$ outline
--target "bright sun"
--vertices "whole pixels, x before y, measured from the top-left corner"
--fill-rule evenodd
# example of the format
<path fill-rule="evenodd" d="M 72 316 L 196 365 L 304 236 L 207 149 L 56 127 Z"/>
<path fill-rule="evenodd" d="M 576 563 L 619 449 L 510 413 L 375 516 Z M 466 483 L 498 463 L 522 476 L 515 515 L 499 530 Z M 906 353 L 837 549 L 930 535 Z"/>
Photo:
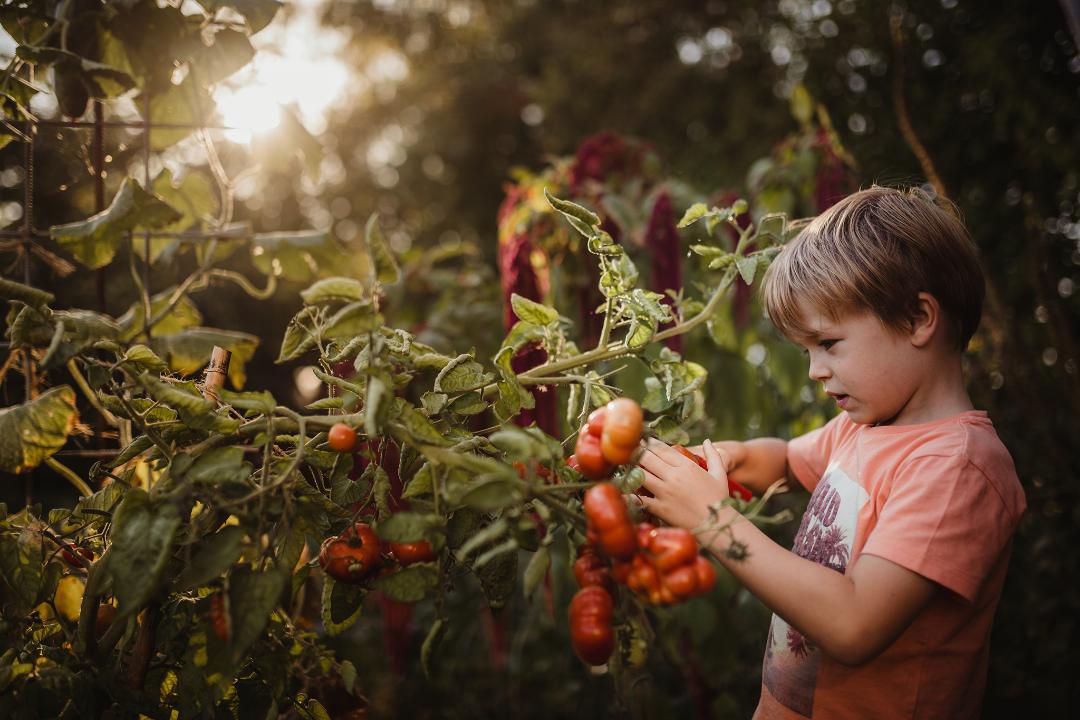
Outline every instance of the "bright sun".
<path fill-rule="evenodd" d="M 294 12 L 287 18 L 281 17 L 252 39 L 257 52 L 253 62 L 215 90 L 214 98 L 225 125 L 233 129 L 226 132 L 226 137 L 237 142 L 250 142 L 253 134 L 268 132 L 280 124 L 282 106 L 292 104 L 298 109 L 302 121 L 309 131 L 318 134 L 326 128 L 326 112 L 345 92 L 349 75 L 338 54 L 347 42 L 347 35 L 320 25 L 316 11 L 320 3 L 310 1 L 294 5 Z M 320 42 L 312 42 L 312 37 L 318 37 Z"/>

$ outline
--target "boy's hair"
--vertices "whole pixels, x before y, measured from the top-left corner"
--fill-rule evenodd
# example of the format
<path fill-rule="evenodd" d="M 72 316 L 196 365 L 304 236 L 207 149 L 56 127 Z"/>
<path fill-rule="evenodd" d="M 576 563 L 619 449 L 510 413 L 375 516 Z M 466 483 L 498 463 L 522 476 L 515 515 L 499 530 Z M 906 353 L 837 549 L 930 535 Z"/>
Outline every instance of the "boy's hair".
<path fill-rule="evenodd" d="M 911 328 L 919 292 L 928 292 L 939 301 L 958 351 L 964 350 L 980 321 L 985 286 L 974 245 L 954 205 L 946 200 L 935 200 L 916 187 L 904 190 L 874 186 L 844 198 L 812 221 L 782 249 L 765 274 L 762 287 L 765 310 L 778 329 L 789 338 L 805 337 L 811 333 L 800 321 L 799 300 L 805 300 L 836 321 L 846 312 L 870 311 L 888 327 L 901 331 Z"/>

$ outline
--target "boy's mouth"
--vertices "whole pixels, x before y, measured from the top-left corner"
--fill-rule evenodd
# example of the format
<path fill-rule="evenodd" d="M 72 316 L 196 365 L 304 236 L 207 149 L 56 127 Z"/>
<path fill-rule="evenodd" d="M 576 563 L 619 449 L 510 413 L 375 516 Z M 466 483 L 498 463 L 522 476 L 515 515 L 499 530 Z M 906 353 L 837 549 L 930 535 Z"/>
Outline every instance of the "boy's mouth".
<path fill-rule="evenodd" d="M 826 393 L 833 398 L 841 409 L 846 409 L 849 400 L 849 396 L 845 394 L 829 392 L 830 393 Z"/>

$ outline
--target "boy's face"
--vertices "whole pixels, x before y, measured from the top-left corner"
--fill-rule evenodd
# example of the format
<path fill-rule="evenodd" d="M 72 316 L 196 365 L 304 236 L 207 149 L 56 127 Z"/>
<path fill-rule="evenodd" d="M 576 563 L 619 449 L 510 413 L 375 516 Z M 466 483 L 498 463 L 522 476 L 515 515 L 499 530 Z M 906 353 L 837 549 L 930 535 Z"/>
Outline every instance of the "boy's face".
<path fill-rule="evenodd" d="M 874 314 L 867 312 L 843 315 L 836 321 L 807 302 L 800 307 L 803 323 L 813 334 L 795 340 L 810 357 L 809 377 L 822 383 L 825 390 L 850 417 L 853 422 L 867 424 L 903 422 L 903 411 L 909 404 L 919 384 L 918 380 L 923 364 L 923 358 L 905 335 L 887 327 Z"/>

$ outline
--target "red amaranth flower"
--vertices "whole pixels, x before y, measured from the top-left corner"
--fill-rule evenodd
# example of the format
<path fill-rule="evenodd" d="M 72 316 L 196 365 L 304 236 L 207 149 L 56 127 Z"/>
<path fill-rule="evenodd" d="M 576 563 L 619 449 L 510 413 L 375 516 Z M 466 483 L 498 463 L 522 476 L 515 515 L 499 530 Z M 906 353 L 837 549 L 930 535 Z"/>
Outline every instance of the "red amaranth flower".
<path fill-rule="evenodd" d="M 658 195 L 654 203 L 644 238 L 644 245 L 650 256 L 651 261 L 650 286 L 653 291 L 663 293 L 669 289 L 677 290 L 682 287 L 682 275 L 681 244 L 670 196 L 664 189 Z M 682 336 L 674 336 L 665 341 L 668 347 L 677 352 L 682 352 Z M 662 302 L 670 307 L 674 302 L 666 294 Z"/>

